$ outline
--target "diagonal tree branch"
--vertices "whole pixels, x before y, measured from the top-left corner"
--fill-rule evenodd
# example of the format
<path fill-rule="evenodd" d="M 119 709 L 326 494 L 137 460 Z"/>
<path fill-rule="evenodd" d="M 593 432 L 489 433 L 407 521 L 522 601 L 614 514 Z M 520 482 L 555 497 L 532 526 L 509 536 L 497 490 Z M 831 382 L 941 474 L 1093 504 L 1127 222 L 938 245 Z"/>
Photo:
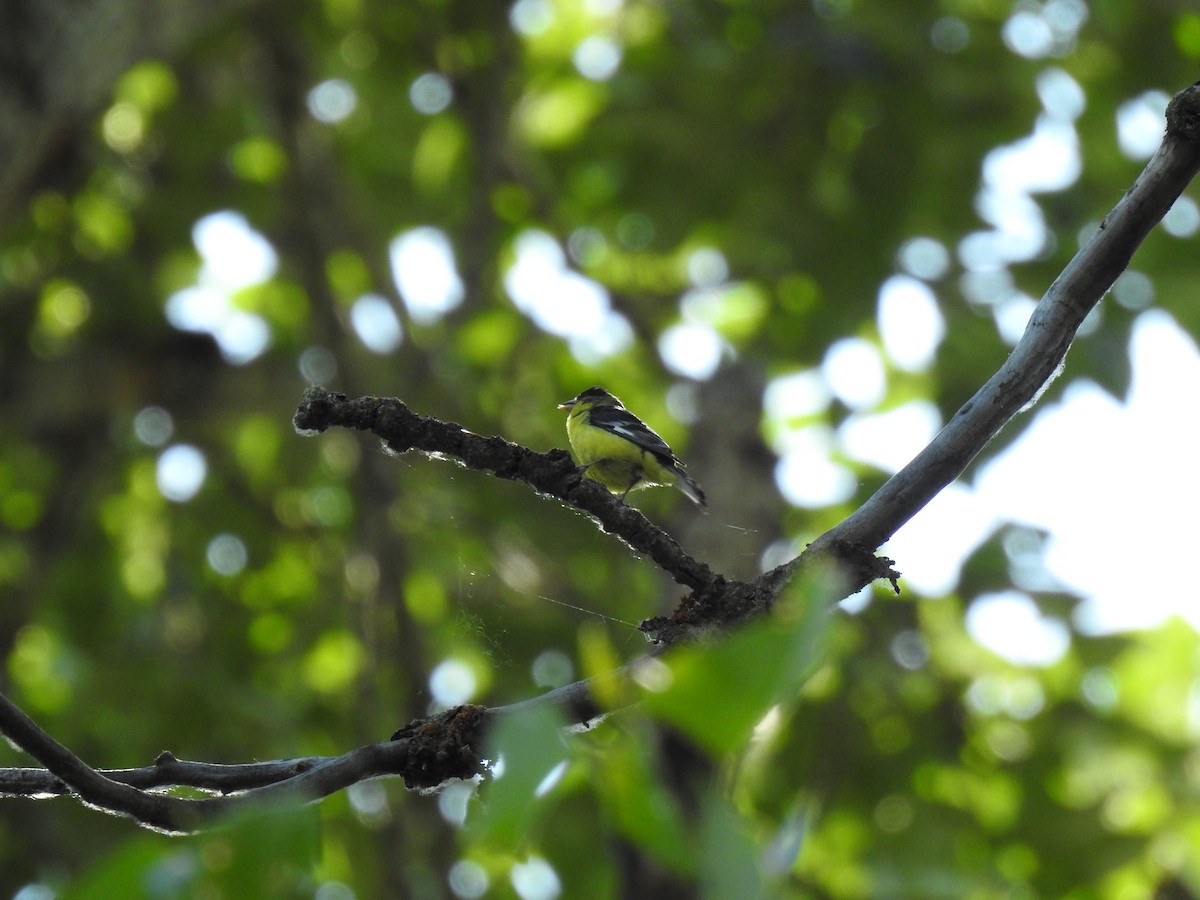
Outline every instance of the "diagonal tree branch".
<path fill-rule="evenodd" d="M 810 545 L 815 553 L 841 542 L 877 549 L 948 484 L 961 475 L 971 461 L 1013 416 L 1034 402 L 1059 369 L 1083 319 L 1095 307 L 1129 263 L 1132 255 L 1200 170 L 1200 85 L 1200 81 L 1177 94 L 1167 107 L 1166 135 L 1142 173 L 1042 297 L 1020 341 L 995 375 L 956 413 L 929 445 L 850 516 Z M 781 577 L 789 577 L 789 563 L 781 568 Z"/>

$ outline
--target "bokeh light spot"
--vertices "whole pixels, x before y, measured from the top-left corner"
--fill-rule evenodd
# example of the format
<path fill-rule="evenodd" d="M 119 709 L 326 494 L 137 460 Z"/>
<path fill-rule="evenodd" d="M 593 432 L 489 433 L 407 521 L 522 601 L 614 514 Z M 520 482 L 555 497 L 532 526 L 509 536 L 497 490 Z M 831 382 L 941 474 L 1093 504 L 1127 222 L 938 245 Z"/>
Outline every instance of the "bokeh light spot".
<path fill-rule="evenodd" d="M 778 377 L 771 380 L 764 393 L 764 412 L 769 420 L 779 421 L 816 415 L 827 409 L 832 399 L 827 383 L 817 370 L 806 370 Z"/>
<path fill-rule="evenodd" d="M 431 673 L 429 679 L 429 688 L 437 705 L 446 708 L 466 703 L 473 697 L 477 688 L 477 679 L 472 669 L 464 662 L 454 659 L 447 659 L 438 664 Z"/>
<path fill-rule="evenodd" d="M 967 611 L 966 624 L 968 632 L 978 643 L 1011 662 L 1021 665 L 1046 666 L 1058 661 L 1069 647 L 1070 639 L 1068 628 L 1061 622 L 1044 616 L 1033 601 L 1025 594 L 1016 590 L 982 595 L 974 600 Z"/>
<path fill-rule="evenodd" d="M 358 638 L 348 631 L 330 631 L 322 634 L 305 658 L 303 670 L 306 683 L 315 690 L 324 693 L 338 693 L 349 689 L 364 665 L 366 652 Z"/>
<path fill-rule="evenodd" d="M 458 860 L 451 868 L 448 874 L 448 883 L 455 896 L 464 900 L 477 900 L 486 894 L 490 884 L 487 872 L 482 866 L 472 860 Z"/>
<path fill-rule="evenodd" d="M 1155 291 L 1152 279 L 1144 273 L 1133 269 L 1128 269 L 1116 279 L 1111 290 L 1114 298 L 1122 307 L 1132 310 L 1141 310 L 1152 304 L 1155 296 Z"/>
<path fill-rule="evenodd" d="M 1026 9 L 1017 12 L 1006 21 L 1002 29 L 1002 36 L 1006 45 L 1014 52 L 1028 58 L 1039 58 L 1050 54 L 1053 44 L 1053 35 L 1048 23 L 1038 12 Z"/>
<path fill-rule="evenodd" d="M 177 444 L 166 449 L 159 456 L 156 469 L 156 480 L 159 490 L 164 497 L 171 501 L 181 503 L 189 501 L 198 493 L 204 482 L 207 472 L 207 464 L 204 454 L 194 446 L 183 444 Z"/>
<path fill-rule="evenodd" d="M 528 37 L 535 37 L 547 31 L 554 23 L 556 16 L 554 5 L 548 0 L 519 0 L 512 7 L 510 11 L 510 22 L 515 31 Z"/>
<path fill-rule="evenodd" d="M 729 277 L 729 267 L 726 258 L 719 250 L 711 247 L 701 247 L 689 254 L 686 260 L 686 270 L 689 281 L 697 288 L 711 288 L 720 285 Z"/>
<path fill-rule="evenodd" d="M 273 277 L 278 267 L 277 255 L 269 242 L 250 227 L 244 216 L 234 211 L 223 211 L 203 217 L 195 223 L 192 237 L 203 263 L 197 284 L 177 291 L 167 298 L 165 311 L 168 321 L 179 330 L 204 332 L 213 335 L 226 361 L 239 365 L 252 361 L 268 347 L 271 341 L 271 329 L 261 316 L 238 309 L 233 302 L 233 294 L 241 289 L 259 284 Z"/>
<path fill-rule="evenodd" d="M 618 71 L 622 57 L 621 45 L 607 36 L 593 35 L 583 40 L 576 49 L 573 55 L 573 61 L 576 68 L 584 77 L 597 81 L 605 81 L 611 79 Z"/>
<path fill-rule="evenodd" d="M 273 277 L 278 267 L 278 259 L 273 247 L 263 236 L 253 229 L 241 213 L 226 210 L 208 215 L 197 221 L 192 230 L 193 241 L 203 260 L 205 272 L 221 286 L 233 290 L 261 283 Z"/>
<path fill-rule="evenodd" d="M 392 352 L 400 345 L 402 338 L 402 329 L 401 324 L 391 304 L 384 297 L 374 294 L 367 294 L 355 301 L 350 310 L 350 318 L 351 324 L 359 338 L 368 349 L 375 353 L 383 355 Z"/>
<path fill-rule="evenodd" d="M 909 276 L 892 276 L 881 286 L 878 299 L 877 321 L 885 351 L 893 364 L 899 369 L 912 372 L 923 371 L 932 364 L 937 349 L 945 335 L 946 326 L 934 293 L 925 283 Z"/>
<path fill-rule="evenodd" d="M 1082 114 L 1086 106 L 1086 96 L 1081 86 L 1068 72 L 1056 67 L 1044 69 L 1037 77 L 1036 88 L 1044 109 L 1052 117 L 1067 121 L 1074 121 Z"/>
<path fill-rule="evenodd" d="M 970 489 L 956 481 L 941 491 L 883 546 L 882 551 L 893 558 L 905 560 L 904 575 L 906 581 L 913 590 L 927 597 L 945 596 L 957 586 L 962 562 L 996 529 L 997 519 L 978 502 Z"/>
<path fill-rule="evenodd" d="M 415 109 L 425 115 L 435 115 L 447 109 L 453 100 L 453 88 L 449 79 L 440 73 L 428 72 L 415 79 L 409 89 L 409 99 Z"/>
<path fill-rule="evenodd" d="M 211 568 L 219 574 L 229 576 L 236 574 L 244 569 L 248 561 L 248 552 L 244 542 L 237 536 L 226 532 L 213 537 L 208 544 L 206 550 L 206 558 Z"/>
<path fill-rule="evenodd" d="M 444 232 L 431 226 L 422 226 L 404 232 L 392 241 L 389 251 L 393 276 L 410 315 L 418 322 L 433 322 L 461 304 L 464 294 L 464 286 L 456 268 L 451 242 Z"/>
<path fill-rule="evenodd" d="M 535 685 L 542 687 L 556 688 L 568 683 L 574 676 L 574 667 L 570 657 L 561 651 L 552 649 L 543 651 L 534 660 L 532 666 L 532 675 Z"/>
<path fill-rule="evenodd" d="M 145 134 L 145 124 L 141 111 L 130 102 L 117 102 L 104 115 L 101 126 L 103 137 L 108 146 L 119 153 L 131 153 L 142 144 Z"/>
<path fill-rule="evenodd" d="M 539 857 L 531 856 L 526 862 L 513 864 L 510 874 L 510 879 L 514 889 L 522 900 L 554 900 L 561 895 L 562 889 L 561 882 L 556 872 L 549 862 Z"/>
<path fill-rule="evenodd" d="M 1165 128 L 1165 111 L 1169 98 L 1162 91 L 1148 91 L 1121 104 L 1116 112 L 1117 139 L 1120 150 L 1127 158 L 1137 161 L 1147 160 L 1160 144 Z"/>
<path fill-rule="evenodd" d="M 554 238 L 545 232 L 530 230 L 519 234 L 513 246 L 515 259 L 504 275 L 504 287 L 517 309 L 534 321 L 543 331 L 570 339 L 571 352 L 582 361 L 593 362 L 618 352 L 632 341 L 632 331 L 625 319 L 612 310 L 607 290 L 599 283 L 570 269 L 562 248 Z"/>
<path fill-rule="evenodd" d="M 953 54 L 961 52 L 968 46 L 970 39 L 970 34 L 968 26 L 961 18 L 954 16 L 942 16 L 933 23 L 930 30 L 930 40 L 935 49 L 942 53 Z"/>
<path fill-rule="evenodd" d="M 1200 228 L 1200 212 L 1195 201 L 1191 197 L 1181 196 L 1175 202 L 1162 221 L 1162 226 L 1167 233 L 1175 237 L 1184 238 L 1193 236 Z"/>
<path fill-rule="evenodd" d="M 882 399 L 886 388 L 886 377 L 882 359 L 878 349 L 866 340 L 858 338 L 844 338 L 833 343 L 828 349 L 821 367 L 822 374 L 832 394 L 849 407 L 856 410 L 872 407 Z"/>
<path fill-rule="evenodd" d="M 849 470 L 831 459 L 834 444 L 832 432 L 826 426 L 813 426 L 788 432 L 778 443 L 777 451 L 781 455 L 774 474 L 781 493 L 788 502 L 804 508 L 820 508 L 843 502 L 853 496 L 856 480 Z"/>
<path fill-rule="evenodd" d="M 658 341 L 658 349 L 665 366 L 674 373 L 696 380 L 706 380 L 716 372 L 721 360 L 724 344 L 717 331 L 708 325 L 685 323 L 669 326 L 661 335 Z"/>
<path fill-rule="evenodd" d="M 897 255 L 899 266 L 910 275 L 928 281 L 938 280 L 947 273 L 950 263 L 950 253 L 940 241 L 930 237 L 920 236 L 909 239 L 902 244 Z"/>
<path fill-rule="evenodd" d="M 847 457 L 872 465 L 890 474 L 898 471 L 929 443 L 941 426 L 941 416 L 935 404 L 926 400 L 916 400 L 878 414 L 854 414 L 847 418 L 838 429 L 838 437 L 843 451 Z"/>
<path fill-rule="evenodd" d="M 334 124 L 347 118 L 355 110 L 358 100 L 356 91 L 350 83 L 342 79 L 330 79 L 320 83 L 309 91 L 307 102 L 310 113 L 318 121 L 328 124 Z"/>
<path fill-rule="evenodd" d="M 297 363 L 299 371 L 304 380 L 310 384 L 328 385 L 336 378 L 338 369 L 336 359 L 330 350 L 322 346 L 311 346 L 306 348 L 300 353 Z"/>

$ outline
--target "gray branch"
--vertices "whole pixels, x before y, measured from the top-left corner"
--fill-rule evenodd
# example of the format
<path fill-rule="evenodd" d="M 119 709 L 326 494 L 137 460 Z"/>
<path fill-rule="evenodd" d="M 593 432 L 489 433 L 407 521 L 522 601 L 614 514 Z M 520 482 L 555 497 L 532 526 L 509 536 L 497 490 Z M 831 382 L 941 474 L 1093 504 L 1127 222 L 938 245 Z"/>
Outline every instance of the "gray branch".
<path fill-rule="evenodd" d="M 1036 308 L 1020 341 L 997 373 L 955 414 L 930 444 L 851 515 L 812 544 L 811 551 L 821 551 L 842 542 L 877 549 L 948 484 L 958 477 L 1007 422 L 1033 402 L 1058 370 L 1080 324 L 1126 268 L 1134 252 L 1200 170 L 1200 85 L 1199 81 L 1174 97 L 1167 109 L 1167 129 L 1163 141 L 1136 181 L 1047 291 Z"/>

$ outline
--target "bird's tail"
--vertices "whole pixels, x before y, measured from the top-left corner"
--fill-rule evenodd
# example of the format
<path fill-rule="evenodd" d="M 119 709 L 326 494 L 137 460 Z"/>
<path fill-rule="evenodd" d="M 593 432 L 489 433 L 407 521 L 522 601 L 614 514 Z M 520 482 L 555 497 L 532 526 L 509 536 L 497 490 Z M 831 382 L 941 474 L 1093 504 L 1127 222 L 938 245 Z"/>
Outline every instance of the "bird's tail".
<path fill-rule="evenodd" d="M 672 469 L 676 479 L 676 487 L 692 501 L 702 508 L 706 506 L 706 498 L 704 492 L 695 480 L 691 478 L 681 465 L 677 464 Z"/>

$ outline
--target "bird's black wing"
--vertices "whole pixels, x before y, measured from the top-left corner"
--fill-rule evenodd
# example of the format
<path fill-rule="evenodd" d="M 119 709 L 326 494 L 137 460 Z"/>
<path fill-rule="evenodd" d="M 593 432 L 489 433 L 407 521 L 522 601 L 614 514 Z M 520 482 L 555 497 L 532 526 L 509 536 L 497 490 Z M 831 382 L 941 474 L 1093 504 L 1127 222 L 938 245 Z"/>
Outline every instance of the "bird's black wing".
<path fill-rule="evenodd" d="M 657 457 L 663 465 L 669 468 L 677 465 L 679 461 L 667 443 L 655 432 L 633 414 L 621 407 L 605 406 L 596 406 L 589 411 L 589 422 L 594 426 L 605 430 L 624 438 Z"/>

